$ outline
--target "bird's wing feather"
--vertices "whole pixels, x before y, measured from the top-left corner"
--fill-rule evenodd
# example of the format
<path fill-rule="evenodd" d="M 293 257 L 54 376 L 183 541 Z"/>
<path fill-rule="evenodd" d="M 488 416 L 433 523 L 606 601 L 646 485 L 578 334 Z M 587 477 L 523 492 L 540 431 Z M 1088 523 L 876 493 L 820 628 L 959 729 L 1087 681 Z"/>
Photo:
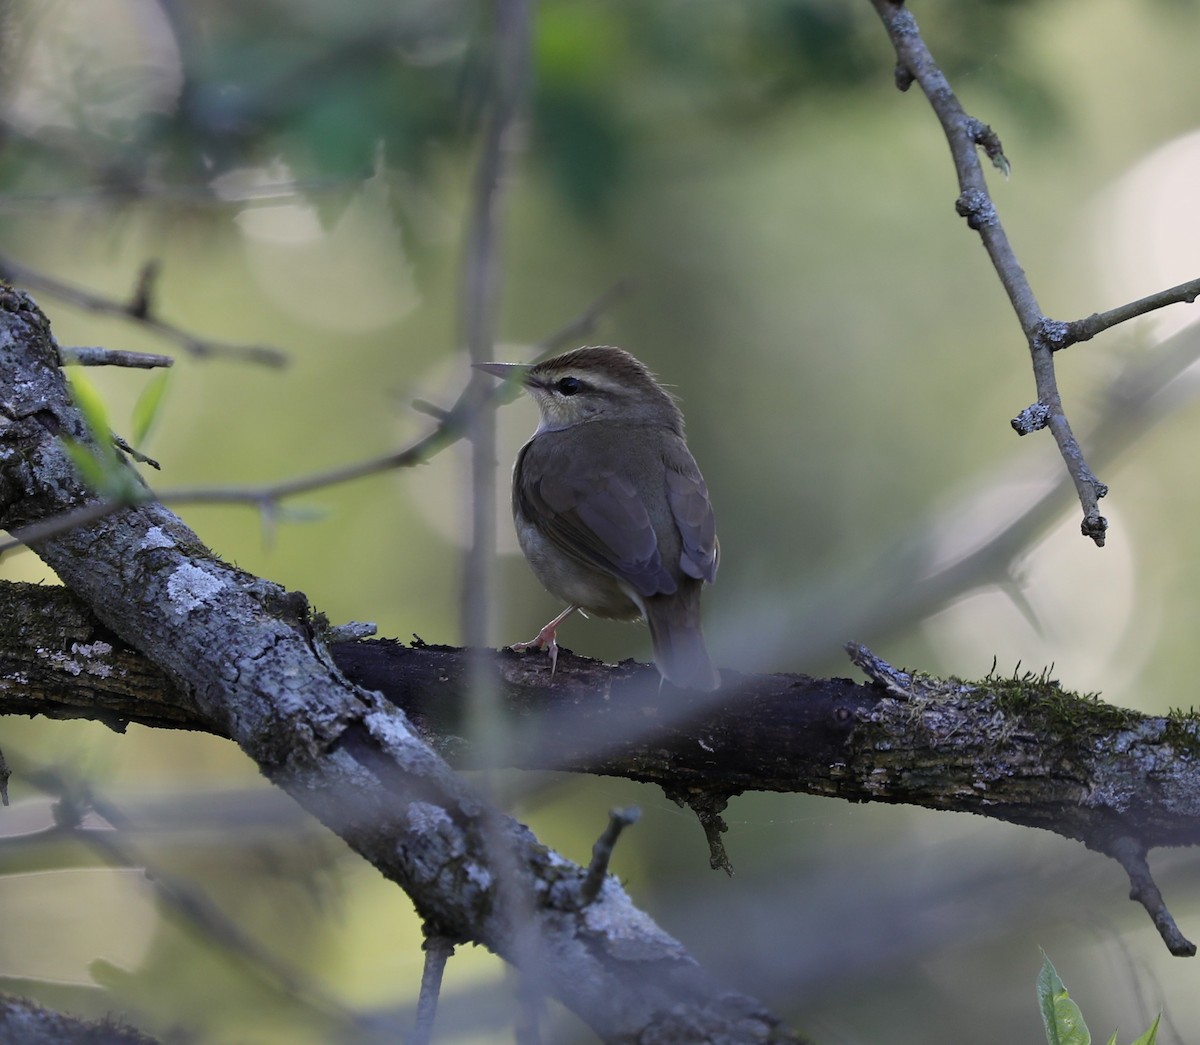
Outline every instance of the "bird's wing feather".
<path fill-rule="evenodd" d="M 667 492 L 669 505 L 681 537 L 680 567 L 685 574 L 699 580 L 714 581 L 719 561 L 719 544 L 716 537 L 715 520 L 705 481 L 685 444 L 681 439 L 677 445 L 669 448 L 667 455 Z"/>
<path fill-rule="evenodd" d="M 521 466 L 526 475 L 514 485 L 522 514 L 567 555 L 629 583 L 640 595 L 673 594 L 678 586 L 663 562 L 650 514 L 631 482 L 621 472 L 619 462 L 604 459 L 606 454 L 593 455 L 593 461 L 587 468 L 564 467 L 561 456 L 548 452 L 549 444 L 541 447 L 537 438 L 525 448 Z"/>

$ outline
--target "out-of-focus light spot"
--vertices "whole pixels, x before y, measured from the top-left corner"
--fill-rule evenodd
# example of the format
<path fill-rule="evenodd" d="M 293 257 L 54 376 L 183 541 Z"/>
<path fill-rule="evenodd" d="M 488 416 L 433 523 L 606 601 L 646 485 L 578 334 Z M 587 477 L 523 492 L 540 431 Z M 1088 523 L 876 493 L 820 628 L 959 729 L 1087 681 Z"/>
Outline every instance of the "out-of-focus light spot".
<path fill-rule="evenodd" d="M 20 70 L 0 102 L 4 120 L 35 136 L 51 128 L 120 142 L 131 136 L 148 114 L 173 110 L 183 83 L 182 64 L 172 29 L 159 4 L 151 0 L 90 0 L 86 3 L 56 4 L 47 15 L 19 19 Z"/>
<path fill-rule="evenodd" d="M 317 208 L 298 191 L 293 196 L 251 203 L 237 215 L 247 261 L 259 289 L 280 308 L 295 315 L 298 322 L 341 331 L 370 331 L 399 321 L 421 301 L 412 263 L 405 250 L 403 233 L 390 208 L 385 174 L 380 173 L 364 181 L 354 197 L 331 223 L 323 226 Z M 276 187 L 287 183 L 291 175 L 280 161 L 256 171 L 239 171 L 237 179 L 225 177 L 216 191 L 243 198 L 253 194 L 253 186 Z"/>
<path fill-rule="evenodd" d="M 1097 245 L 1095 256 L 1108 308 L 1200 276 L 1200 130 L 1172 140 L 1144 157 L 1097 199 L 1095 216 L 1091 222 Z M 1166 338 L 1200 318 L 1200 302 L 1191 305 L 1176 304 L 1151 314 L 1143 322 L 1152 323 L 1156 340 Z"/>
<path fill-rule="evenodd" d="M 966 675 L 983 675 L 995 657 L 999 674 L 1010 674 L 1016 667 L 1037 672 L 1054 664 L 1053 674 L 1074 691 L 1104 691 L 1108 700 L 1143 667 L 1144 654 L 1154 647 L 1145 637 L 1159 622 L 1147 619 L 1145 602 L 1138 599 L 1137 566 L 1128 531 L 1111 505 L 1105 508 L 1110 524 L 1106 546 L 1100 550 L 1079 535 L 1078 508 L 1072 504 L 1058 525 L 1016 561 L 1009 583 L 994 583 L 969 592 L 923 622 L 926 633 L 952 668 Z M 981 531 L 963 516 L 945 533 L 944 560 L 951 561 L 969 551 L 962 535 L 974 533 L 982 540 L 993 517 L 991 497 L 975 501 Z M 992 491 L 997 499 L 1011 505 L 1028 505 L 1042 492 L 1034 484 L 1012 483 Z"/>

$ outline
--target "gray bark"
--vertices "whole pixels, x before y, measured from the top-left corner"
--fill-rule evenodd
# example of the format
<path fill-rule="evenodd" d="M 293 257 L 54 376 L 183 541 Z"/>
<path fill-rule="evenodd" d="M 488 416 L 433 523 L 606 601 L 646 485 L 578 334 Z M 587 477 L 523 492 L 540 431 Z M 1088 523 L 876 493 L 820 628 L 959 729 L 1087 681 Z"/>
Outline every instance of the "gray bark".
<path fill-rule="evenodd" d="M 305 599 L 219 560 L 176 516 L 157 503 L 144 503 L 36 542 L 35 550 L 110 633 L 161 669 L 173 684 L 154 714 L 194 716 L 196 723 L 237 743 L 268 777 L 408 893 L 425 922 L 446 937 L 481 943 L 521 968 L 539 989 L 561 1000 L 607 1041 L 796 1041 L 758 1001 L 717 985 L 681 945 L 635 908 L 621 886 L 610 877 L 593 904 L 581 905 L 578 892 L 587 872 L 540 844 L 527 828 L 488 806 L 419 738 L 402 712 L 379 695 L 355 686 L 337 668 L 310 617 Z M 11 531 L 96 502 L 96 496 L 79 479 L 60 437 L 90 446 L 92 438 L 66 391 L 48 321 L 26 295 L 5 287 L 0 290 L 0 525 Z"/>

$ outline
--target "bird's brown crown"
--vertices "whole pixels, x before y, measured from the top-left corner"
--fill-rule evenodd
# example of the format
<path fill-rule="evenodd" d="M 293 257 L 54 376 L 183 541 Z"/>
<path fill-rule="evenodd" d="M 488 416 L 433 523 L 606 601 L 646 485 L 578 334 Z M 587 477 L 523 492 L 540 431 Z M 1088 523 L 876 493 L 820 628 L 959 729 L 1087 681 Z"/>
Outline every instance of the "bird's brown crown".
<path fill-rule="evenodd" d="M 648 368 L 628 352 L 615 346 L 586 346 L 538 363 L 528 373 L 527 384 L 553 427 L 590 420 L 619 419 L 635 423 L 647 423 L 667 426 L 682 434 L 683 418 L 673 398 L 656 380 Z"/>

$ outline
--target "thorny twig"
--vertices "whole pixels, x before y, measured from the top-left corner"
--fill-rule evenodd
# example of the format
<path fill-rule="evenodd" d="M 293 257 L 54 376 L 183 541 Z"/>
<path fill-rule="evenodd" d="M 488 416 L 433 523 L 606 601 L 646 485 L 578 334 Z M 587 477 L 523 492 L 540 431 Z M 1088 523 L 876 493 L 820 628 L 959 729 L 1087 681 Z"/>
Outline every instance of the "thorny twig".
<path fill-rule="evenodd" d="M 178 344 L 184 351 L 198 358 L 232 358 L 274 367 L 282 366 L 288 361 L 284 352 L 269 346 L 241 344 L 200 337 L 157 317 L 150 305 L 152 297 L 148 283 L 153 281 L 155 270 L 144 266 L 130 300 L 123 302 L 67 283 L 21 264 L 0 253 L 0 277 L 30 290 L 43 291 L 86 311 L 131 319 L 161 336 Z"/>

